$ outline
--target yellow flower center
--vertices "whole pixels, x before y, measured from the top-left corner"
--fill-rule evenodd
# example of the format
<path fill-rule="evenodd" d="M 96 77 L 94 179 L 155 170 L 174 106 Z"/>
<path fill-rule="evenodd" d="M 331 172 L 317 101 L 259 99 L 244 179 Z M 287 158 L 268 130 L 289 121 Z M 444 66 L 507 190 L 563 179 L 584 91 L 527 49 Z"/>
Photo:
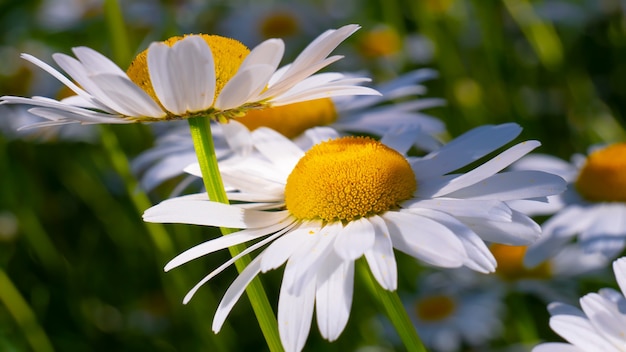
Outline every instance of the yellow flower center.
<path fill-rule="evenodd" d="M 298 136 L 308 129 L 314 127 L 327 125 L 336 121 L 337 117 L 334 104 L 330 98 L 314 100 L 270 108 L 249 110 L 244 116 L 237 118 L 237 121 L 243 124 L 251 130 L 255 129 L 262 126 L 271 128 L 289 138 L 294 138 Z"/>
<path fill-rule="evenodd" d="M 236 73 L 249 51 L 243 44 L 233 39 L 214 35 L 200 34 L 209 46 L 213 56 L 216 78 L 216 84 L 215 97 L 217 97 L 224 86 Z M 132 81 L 139 86 L 156 101 L 159 101 L 152 86 L 147 63 L 147 56 L 148 50 L 146 49 L 135 57 L 127 70 L 127 74 Z M 180 40 L 184 39 L 184 36 L 175 36 L 162 42 L 171 47 Z M 203 74 L 198 71 L 198 75 Z"/>
<path fill-rule="evenodd" d="M 401 45 L 401 40 L 397 32 L 391 28 L 386 26 L 382 27 L 379 27 L 365 33 L 359 42 L 359 49 L 362 54 L 367 57 L 382 57 L 394 55 L 400 51 Z"/>
<path fill-rule="evenodd" d="M 590 154 L 581 170 L 575 185 L 578 192 L 586 199 L 592 201 L 617 202 L 626 202 L 626 143 L 620 143 L 611 145 L 601 150 L 596 151 Z"/>
<path fill-rule="evenodd" d="M 435 322 L 443 320 L 451 316 L 456 311 L 456 302 L 452 297 L 444 295 L 434 295 L 419 299 L 415 305 L 415 313 L 420 320 L 428 322 Z"/>
<path fill-rule="evenodd" d="M 274 13 L 263 20 L 260 25 L 260 32 L 264 38 L 283 38 L 291 36 L 297 33 L 299 28 L 297 19 L 290 13 L 286 11 L 283 11 Z"/>
<path fill-rule="evenodd" d="M 514 281 L 522 279 L 549 279 L 551 276 L 551 268 L 549 262 L 544 262 L 537 266 L 531 269 L 526 268 L 523 264 L 523 259 L 525 255 L 527 248 L 526 246 L 512 246 L 500 244 L 492 244 L 490 247 L 491 251 L 495 258 L 498 265 L 496 270 L 496 274 L 506 281 Z"/>
<path fill-rule="evenodd" d="M 324 221 L 347 221 L 382 213 L 398 206 L 403 201 L 411 198 L 417 186 L 414 174 L 408 162 L 401 154 L 379 142 L 369 138 L 350 136 L 324 142 L 313 147 L 302 157 L 288 178 L 285 190 L 286 207 L 296 218 L 309 220 L 320 219 Z"/>

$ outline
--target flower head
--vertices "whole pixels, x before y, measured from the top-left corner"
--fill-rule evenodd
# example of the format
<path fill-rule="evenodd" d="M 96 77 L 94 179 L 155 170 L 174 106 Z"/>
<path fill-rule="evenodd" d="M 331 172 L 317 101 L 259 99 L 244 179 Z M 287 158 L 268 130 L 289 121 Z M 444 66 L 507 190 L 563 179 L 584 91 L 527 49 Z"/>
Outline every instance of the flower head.
<path fill-rule="evenodd" d="M 534 266 L 552 256 L 565 244 L 577 237 L 579 245 L 583 247 L 584 251 L 600 253 L 610 259 L 615 258 L 626 246 L 626 143 L 620 143 L 602 147 L 597 147 L 586 157 L 575 154 L 572 164 L 551 156 L 539 155 L 528 156 L 515 165 L 516 169 L 531 169 L 548 171 L 560 174 L 568 183 L 568 190 L 561 195 L 549 198 L 549 202 L 545 205 L 537 204 L 529 205 L 522 202 L 513 206 L 528 214 L 555 213 L 543 225 L 544 233 L 541 239 L 529 247 L 525 260 L 527 265 Z"/>
<path fill-rule="evenodd" d="M 258 274 L 286 264 L 280 295 L 278 311 L 279 333 L 287 351 L 301 351 L 308 334 L 315 305 L 319 332 L 328 340 L 335 340 L 347 324 L 351 306 L 355 260 L 364 256 L 373 275 L 383 288 L 394 291 L 397 287 L 397 271 L 393 248 L 397 249 L 434 266 L 445 267 L 465 266 L 480 272 L 494 272 L 496 263 L 483 240 L 515 244 L 527 244 L 539 237 L 540 227 L 529 218 L 509 208 L 505 201 L 551 195 L 563 191 L 564 183 L 560 177 L 541 172 L 530 171 L 497 173 L 539 145 L 536 141 L 523 142 L 508 149 L 465 174 L 453 172 L 482 158 L 515 138 L 522 131 L 516 124 L 497 126 L 484 126 L 469 132 L 423 158 L 405 158 L 407 135 L 384 136 L 385 144 L 369 139 L 353 137 L 338 138 L 331 129 L 311 131 L 321 142 L 306 152 L 280 134 L 265 128 L 256 129 L 252 135 L 257 154 L 222 163 L 220 167 L 225 185 L 234 190 L 227 194 L 237 205 L 226 205 L 209 201 L 206 194 L 196 194 L 167 200 L 147 210 L 143 218 L 150 222 L 168 222 L 241 228 L 239 232 L 203 243 L 182 253 L 165 266 L 169 270 L 199 257 L 236 244 L 256 240 L 242 255 L 267 245 L 230 286 L 218 308 L 213 324 L 214 331 L 219 331 L 227 315 L 251 279 Z M 204 278 L 185 298 L 186 303 L 198 288 L 236 260 L 236 256 Z M 313 199 L 301 202 L 303 194 Z"/>
<path fill-rule="evenodd" d="M 551 315 L 550 326 L 553 330 L 565 339 L 569 343 L 544 343 L 534 347 L 533 352 L 565 351 L 578 351 L 582 352 L 603 351 L 619 352 L 625 350 L 626 343 L 626 257 L 614 261 L 613 268 L 621 292 L 608 288 L 601 289 L 598 293 L 590 293 L 579 299 L 582 310 L 576 307 L 557 302 L 552 303 L 547 307 Z"/>
<path fill-rule="evenodd" d="M 504 311 L 503 290 L 497 287 L 481 285 L 477 273 L 467 270 L 455 269 L 427 274 L 418 281 L 416 292 L 403 298 L 404 304 L 411 319 L 424 344 L 432 351 L 449 352 L 461 350 L 462 345 L 467 344 L 478 350 L 490 340 L 497 337 L 503 331 L 502 320 Z"/>
<path fill-rule="evenodd" d="M 171 38 L 164 42 L 153 42 L 148 49 L 137 56 L 126 73 L 106 57 L 89 48 L 79 47 L 73 49 L 77 59 L 63 54 L 53 54 L 54 61 L 75 81 L 70 80 L 52 67 L 30 55 L 21 56 L 45 70 L 71 89 L 77 95 L 60 101 L 41 97 L 28 98 L 9 96 L 0 97 L 0 103 L 35 105 L 29 112 L 51 121 L 31 125 L 35 127 L 73 123 L 126 123 L 190 118 L 196 116 L 208 116 L 223 122 L 241 115 L 248 110 L 280 105 L 338 95 L 378 94 L 375 90 L 356 85 L 368 79 L 348 77 L 337 73 L 313 74 L 343 57 L 339 56 L 327 57 L 340 43 L 358 29 L 358 25 L 348 25 L 335 30 L 328 30 L 315 39 L 291 64 L 278 69 L 284 50 L 284 45 L 281 39 L 268 39 L 250 51 L 236 40 L 219 36 L 193 35 Z"/>

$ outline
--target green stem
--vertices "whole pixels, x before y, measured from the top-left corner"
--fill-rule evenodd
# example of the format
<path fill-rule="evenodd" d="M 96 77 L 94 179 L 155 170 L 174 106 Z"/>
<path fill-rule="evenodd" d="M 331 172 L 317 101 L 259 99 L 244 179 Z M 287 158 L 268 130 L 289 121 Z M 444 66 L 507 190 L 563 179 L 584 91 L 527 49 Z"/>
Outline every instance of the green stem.
<path fill-rule="evenodd" d="M 387 291 L 381 286 L 373 276 L 366 263 L 362 258 L 357 261 L 357 269 L 360 275 L 365 282 L 372 293 L 377 297 L 379 302 L 393 325 L 408 351 L 423 352 L 427 351 L 422 342 L 409 317 L 396 291 Z"/>
<path fill-rule="evenodd" d="M 188 120 L 193 141 L 199 163 L 202 173 L 204 185 L 207 191 L 210 200 L 225 204 L 230 204 L 225 191 L 219 170 L 212 137 L 209 117 L 195 117 Z M 250 301 L 266 341 L 271 351 L 283 351 L 282 344 L 278 332 L 276 318 L 260 280 L 257 276 L 246 288 L 246 292 Z M 244 256 L 235 262 L 236 269 L 241 273 L 250 262 L 249 256 Z M 243 245 L 234 246 L 229 248 L 230 254 L 234 257 L 247 248 Z M 236 229 L 220 228 L 222 234 L 227 235 L 237 231 Z"/>
<path fill-rule="evenodd" d="M 112 40 L 111 41 L 113 48 L 114 61 L 119 64 L 127 65 L 130 61 L 131 57 L 131 53 L 129 49 L 128 35 L 118 0 L 105 0 L 104 7 L 106 15 L 105 16 Z"/>
<path fill-rule="evenodd" d="M 20 327 L 24 334 L 33 351 L 42 352 L 55 351 L 45 332 L 39 324 L 35 315 L 26 301 L 22 296 L 6 273 L 0 267 L 0 300 L 5 306 L 14 319 Z"/>

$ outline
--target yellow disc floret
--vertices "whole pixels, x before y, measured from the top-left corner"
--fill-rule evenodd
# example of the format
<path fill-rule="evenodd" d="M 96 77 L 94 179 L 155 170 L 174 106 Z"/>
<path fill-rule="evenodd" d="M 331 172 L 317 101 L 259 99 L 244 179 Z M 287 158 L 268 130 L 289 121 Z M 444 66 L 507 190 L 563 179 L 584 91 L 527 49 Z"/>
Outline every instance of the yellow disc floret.
<path fill-rule="evenodd" d="M 200 34 L 209 46 L 212 53 L 215 67 L 216 83 L 215 97 L 217 97 L 226 83 L 234 76 L 245 58 L 249 53 L 249 49 L 239 42 L 234 39 L 213 35 Z M 144 51 L 137 55 L 128 68 L 127 74 L 132 81 L 139 86 L 156 101 L 159 101 L 153 89 L 148 69 L 147 60 L 148 49 Z M 171 47 L 180 40 L 184 39 L 184 36 L 175 36 L 162 42 Z M 198 75 L 203 74 L 198 71 Z"/>
<path fill-rule="evenodd" d="M 526 268 L 523 263 L 524 256 L 527 250 L 527 246 L 514 246 L 499 244 L 491 244 L 490 249 L 496 260 L 498 265 L 495 273 L 504 280 L 507 281 L 515 281 L 523 279 L 549 279 L 551 276 L 551 267 L 549 262 L 544 262 L 533 268 Z"/>
<path fill-rule="evenodd" d="M 289 138 L 294 138 L 298 136 L 308 129 L 314 127 L 327 125 L 336 121 L 337 115 L 334 104 L 330 98 L 326 98 L 263 109 L 256 109 L 250 110 L 242 117 L 237 118 L 237 121 L 243 124 L 251 130 L 255 129 L 262 126 L 271 128 Z"/>
<path fill-rule="evenodd" d="M 300 160 L 288 178 L 285 190 L 286 208 L 298 219 L 320 219 L 328 222 L 335 221 L 348 221 L 381 213 L 398 207 L 401 202 L 411 198 L 417 187 L 414 173 L 408 162 L 401 154 L 379 142 L 365 137 L 345 137 L 318 144 L 309 150 Z"/>
<path fill-rule="evenodd" d="M 435 295 L 424 297 L 418 300 L 415 305 L 415 312 L 418 318 L 423 321 L 434 322 L 443 320 L 452 316 L 456 309 L 456 302 L 452 297 L 445 295 Z"/>
<path fill-rule="evenodd" d="M 577 191 L 586 199 L 592 201 L 617 202 L 626 202 L 626 143 L 620 143 L 611 145 L 603 149 L 594 152 L 589 155 L 585 164 L 580 171 L 578 178 L 575 184 Z"/>

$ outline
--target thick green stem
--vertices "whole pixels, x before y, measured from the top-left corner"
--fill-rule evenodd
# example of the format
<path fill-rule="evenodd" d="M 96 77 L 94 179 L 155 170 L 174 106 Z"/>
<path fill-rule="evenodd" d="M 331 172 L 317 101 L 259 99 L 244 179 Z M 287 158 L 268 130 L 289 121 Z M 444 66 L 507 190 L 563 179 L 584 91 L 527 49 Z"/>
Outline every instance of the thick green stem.
<path fill-rule="evenodd" d="M 423 344 L 404 307 L 396 291 L 388 291 L 383 288 L 372 275 L 365 261 L 361 259 L 357 261 L 357 269 L 360 275 L 367 285 L 370 290 L 377 298 L 389 319 L 393 325 L 408 351 L 423 352 L 427 351 Z"/>
<path fill-rule="evenodd" d="M 211 133 L 210 120 L 208 117 L 195 117 L 188 120 L 195 149 L 202 173 L 204 184 L 210 200 L 221 203 L 229 204 L 219 170 L 212 137 Z M 247 286 L 246 291 L 266 341 L 271 351 L 283 351 L 277 327 L 277 321 L 266 294 L 262 286 L 260 279 L 257 277 Z M 250 262 L 249 256 L 244 256 L 235 262 L 238 272 L 242 272 Z M 229 247 L 230 253 L 234 257 L 247 248 L 243 245 Z M 236 229 L 220 228 L 222 234 L 227 235 L 237 231 Z"/>

